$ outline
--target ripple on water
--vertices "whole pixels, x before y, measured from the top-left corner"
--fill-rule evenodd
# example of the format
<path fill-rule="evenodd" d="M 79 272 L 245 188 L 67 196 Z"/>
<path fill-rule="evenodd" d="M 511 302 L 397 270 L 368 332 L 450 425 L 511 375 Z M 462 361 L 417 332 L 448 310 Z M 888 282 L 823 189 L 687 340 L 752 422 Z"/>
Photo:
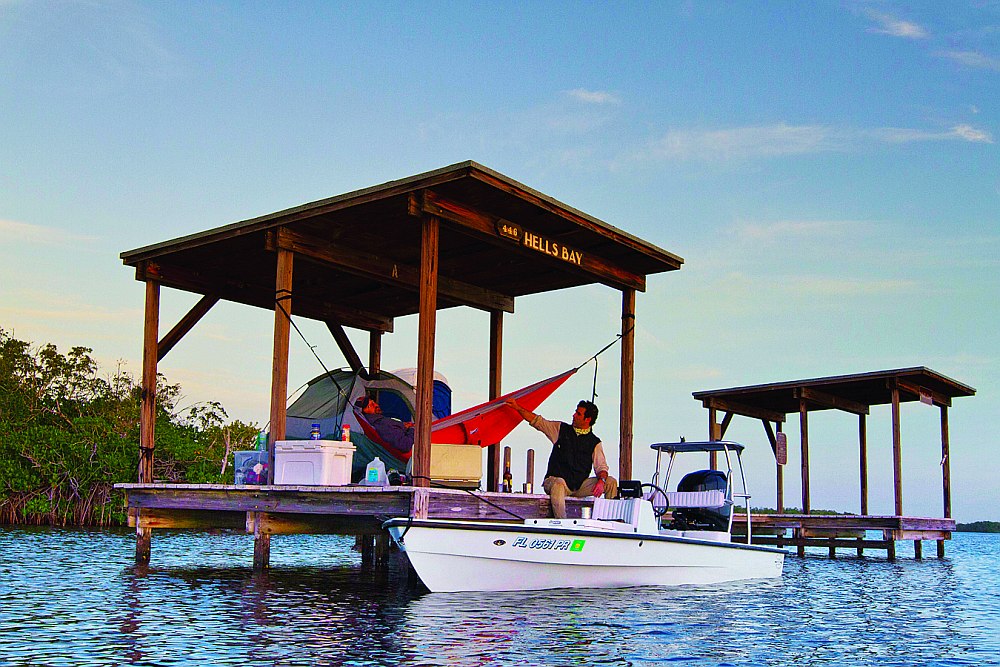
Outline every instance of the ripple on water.
<path fill-rule="evenodd" d="M 242 533 L 195 534 L 164 531 L 154 533 L 152 566 L 134 567 L 134 535 L 126 530 L 0 529 L 0 657 L 10 665 L 319 665 L 654 665 L 967 665 L 1000 664 L 1000 604 L 997 600 L 1000 535 L 957 534 L 944 561 L 842 557 L 832 562 L 824 557 L 788 558 L 782 580 L 667 589 L 584 590 L 490 594 L 423 594 L 409 585 L 399 562 L 389 574 L 362 571 L 352 538 L 317 536 L 278 536 L 272 541 L 272 569 L 264 574 L 252 572 L 252 540 Z"/>

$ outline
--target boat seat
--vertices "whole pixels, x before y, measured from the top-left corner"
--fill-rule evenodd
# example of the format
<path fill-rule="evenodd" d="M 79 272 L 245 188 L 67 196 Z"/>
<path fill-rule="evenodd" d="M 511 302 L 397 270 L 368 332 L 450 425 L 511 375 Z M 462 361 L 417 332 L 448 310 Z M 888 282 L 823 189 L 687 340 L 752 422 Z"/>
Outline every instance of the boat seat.
<path fill-rule="evenodd" d="M 703 491 L 689 491 L 665 492 L 665 495 L 671 508 L 685 507 L 700 508 L 716 508 L 723 507 L 726 502 L 724 491 L 719 490 L 707 490 Z"/>
<path fill-rule="evenodd" d="M 616 499 L 595 498 L 593 508 L 592 518 L 604 520 L 620 521 L 634 526 L 638 524 L 640 508 L 644 499 L 638 498 Z"/>

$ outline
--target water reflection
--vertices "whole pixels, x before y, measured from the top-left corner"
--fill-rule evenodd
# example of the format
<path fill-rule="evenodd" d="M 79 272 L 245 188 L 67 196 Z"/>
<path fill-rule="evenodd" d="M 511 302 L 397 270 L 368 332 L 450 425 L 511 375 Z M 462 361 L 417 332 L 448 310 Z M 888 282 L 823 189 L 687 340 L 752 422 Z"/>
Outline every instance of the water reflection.
<path fill-rule="evenodd" d="M 152 565 L 135 568 L 133 535 L 127 531 L 0 530 L 0 663 L 15 665 L 176 665 L 197 663 L 219 665 L 492 665 L 811 664 L 996 664 L 1000 648 L 1000 604 L 996 599 L 999 537 L 957 535 L 948 559 L 888 562 L 878 558 L 788 558 L 783 580 L 682 588 L 473 594 L 429 594 L 411 587 L 402 560 L 380 574 L 361 569 L 351 538 L 293 536 L 276 538 L 272 546 L 273 569 L 262 574 L 252 571 L 252 540 L 243 534 L 199 535 L 163 532 L 154 534 Z"/>

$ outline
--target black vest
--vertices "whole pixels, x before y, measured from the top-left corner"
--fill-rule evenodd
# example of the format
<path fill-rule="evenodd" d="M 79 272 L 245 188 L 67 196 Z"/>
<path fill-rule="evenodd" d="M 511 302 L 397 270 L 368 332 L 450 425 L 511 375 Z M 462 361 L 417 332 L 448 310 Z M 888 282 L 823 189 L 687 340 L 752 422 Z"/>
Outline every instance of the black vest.
<path fill-rule="evenodd" d="M 552 476 L 563 478 L 571 491 L 576 491 L 590 475 L 593 467 L 593 453 L 600 440 L 592 431 L 582 435 L 577 435 L 573 427 L 565 423 L 560 423 L 560 432 L 549 459 L 546 477 Z"/>

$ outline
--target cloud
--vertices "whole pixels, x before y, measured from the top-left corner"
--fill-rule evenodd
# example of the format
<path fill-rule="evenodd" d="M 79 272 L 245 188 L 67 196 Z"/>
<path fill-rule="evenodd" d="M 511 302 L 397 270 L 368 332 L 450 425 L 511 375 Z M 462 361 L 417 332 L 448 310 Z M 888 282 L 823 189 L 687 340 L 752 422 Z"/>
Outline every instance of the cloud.
<path fill-rule="evenodd" d="M 59 229 L 10 220 L 0 219 L 0 236 L 6 243 L 17 242 L 45 245 L 65 245 L 74 243 L 94 241 L 97 237 L 90 237 L 69 233 Z"/>
<path fill-rule="evenodd" d="M 763 241 L 786 240 L 798 237 L 803 237 L 812 239 L 821 236 L 838 236 L 850 231 L 856 232 L 863 223 L 852 221 L 777 221 L 762 223 L 739 223 L 735 230 L 738 235 L 749 241 Z"/>
<path fill-rule="evenodd" d="M 672 130 L 648 146 L 645 152 L 652 158 L 706 159 L 720 158 L 725 159 L 760 156 L 771 156 L 812 153 L 833 149 L 830 129 L 822 126 L 793 126 L 778 123 L 778 125 L 741 127 L 702 131 L 696 130 Z"/>
<path fill-rule="evenodd" d="M 920 284 L 913 280 L 891 279 L 876 279 L 868 280 L 849 278 L 814 276 L 794 276 L 779 282 L 774 288 L 779 289 L 785 289 L 793 293 L 829 296 L 855 296 L 911 292 L 919 288 Z"/>
<path fill-rule="evenodd" d="M 870 28 L 868 32 L 887 35 L 909 39 L 922 39 L 928 36 L 927 31 L 918 24 L 900 19 L 885 13 L 879 12 L 875 10 L 866 10 L 866 15 L 881 26 L 878 28 Z"/>
<path fill-rule="evenodd" d="M 869 146 L 873 143 L 894 144 L 933 141 L 963 141 L 975 143 L 993 143 L 993 136 L 989 132 L 962 123 L 942 132 L 908 128 L 856 129 L 817 125 L 791 125 L 783 124 L 727 128 L 711 130 L 670 130 L 660 138 L 652 140 L 633 157 L 637 161 L 680 160 L 732 160 L 857 150 Z"/>
<path fill-rule="evenodd" d="M 937 51 L 935 55 L 942 58 L 948 59 L 960 65 L 971 68 L 988 70 L 989 71 L 1000 72 L 1000 59 L 986 55 L 976 51 L 953 51 Z"/>
<path fill-rule="evenodd" d="M 621 99 L 612 93 L 601 91 L 591 91 L 580 88 L 567 91 L 568 95 L 578 101 L 590 104 L 621 104 Z"/>
<path fill-rule="evenodd" d="M 872 137 L 887 143 L 907 143 L 927 141 L 937 141 L 960 140 L 975 143 L 993 143 L 993 138 L 989 132 L 975 128 L 966 124 L 962 124 L 952 127 L 949 131 L 937 132 L 904 128 L 882 128 L 871 132 Z"/>

